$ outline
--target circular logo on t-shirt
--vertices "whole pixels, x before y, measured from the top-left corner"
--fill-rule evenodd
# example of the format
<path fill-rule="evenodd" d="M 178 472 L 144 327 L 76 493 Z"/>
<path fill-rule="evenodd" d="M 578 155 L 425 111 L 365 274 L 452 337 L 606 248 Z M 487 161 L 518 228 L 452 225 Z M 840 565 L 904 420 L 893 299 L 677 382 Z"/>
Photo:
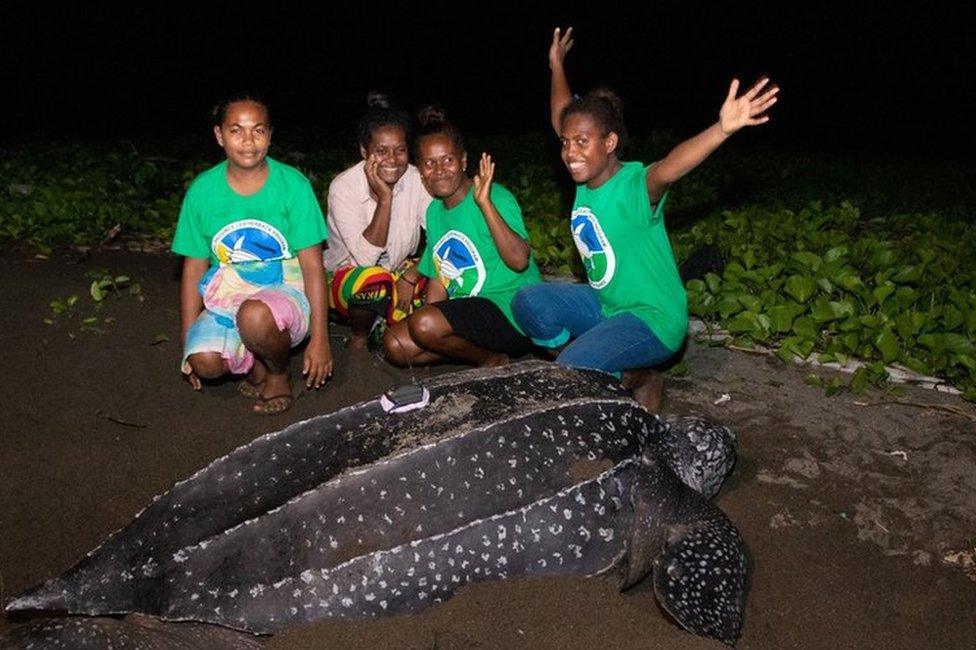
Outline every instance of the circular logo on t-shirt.
<path fill-rule="evenodd" d="M 247 262 L 280 260 L 291 257 L 287 242 L 279 230 L 267 223 L 256 219 L 247 219 L 231 223 L 223 227 L 212 239 L 212 249 L 216 258 L 223 264 Z"/>
<path fill-rule="evenodd" d="M 450 297 L 476 296 L 484 283 L 486 276 L 485 266 L 477 249 L 469 237 L 463 233 L 456 230 L 451 230 L 444 234 L 434 247 L 433 260 L 435 268 L 445 285 Z"/>
<path fill-rule="evenodd" d="M 571 217 L 571 228 L 574 241 L 582 259 L 589 283 L 595 289 L 600 289 L 606 286 L 613 277 L 615 269 L 615 257 L 614 252 L 598 220 L 589 208 L 581 207 L 573 211 Z"/>

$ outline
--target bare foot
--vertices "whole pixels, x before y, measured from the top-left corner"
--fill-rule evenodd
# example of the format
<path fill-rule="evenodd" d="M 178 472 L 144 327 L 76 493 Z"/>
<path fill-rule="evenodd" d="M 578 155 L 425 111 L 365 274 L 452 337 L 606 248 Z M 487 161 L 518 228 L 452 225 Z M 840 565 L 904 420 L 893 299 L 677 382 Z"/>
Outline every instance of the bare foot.
<path fill-rule="evenodd" d="M 268 373 L 262 387 L 258 400 L 252 407 L 252 412 L 256 414 L 269 415 L 278 414 L 290 408 L 294 400 L 290 380 L 288 373 L 280 374 L 272 374 Z"/>
<path fill-rule="evenodd" d="M 510 361 L 508 355 L 503 353 L 490 352 L 488 356 L 480 365 L 480 367 L 495 367 L 508 365 Z"/>
<path fill-rule="evenodd" d="M 658 372 L 649 368 L 625 370 L 622 375 L 621 385 L 631 391 L 635 400 L 651 413 L 656 413 L 660 410 L 663 397 L 664 383 L 664 377 Z"/>
<path fill-rule="evenodd" d="M 238 383 L 237 388 L 238 393 L 249 399 L 255 399 L 260 397 L 267 378 L 268 372 L 266 366 L 258 360 L 255 360 L 254 364 L 243 380 Z"/>

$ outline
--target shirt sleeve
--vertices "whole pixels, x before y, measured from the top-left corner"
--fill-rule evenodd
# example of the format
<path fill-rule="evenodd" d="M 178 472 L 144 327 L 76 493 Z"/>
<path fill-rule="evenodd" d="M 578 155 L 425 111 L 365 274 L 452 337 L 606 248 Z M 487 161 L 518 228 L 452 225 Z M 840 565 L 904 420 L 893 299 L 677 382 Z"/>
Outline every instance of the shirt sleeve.
<path fill-rule="evenodd" d="M 651 204 L 649 194 L 647 188 L 647 171 L 659 162 L 654 162 L 643 168 L 643 172 L 640 176 L 640 182 L 643 189 L 634 188 L 634 195 L 637 196 L 639 201 L 643 201 L 644 205 L 649 206 L 649 222 L 653 223 L 663 219 L 664 207 L 669 193 L 669 189 L 665 190 L 661 197 L 656 204 Z M 634 214 L 643 214 L 644 210 L 638 210 Z"/>
<path fill-rule="evenodd" d="M 505 188 L 494 183 L 491 192 L 491 201 L 500 215 L 509 227 L 523 239 L 529 240 L 529 236 L 525 226 L 522 211 L 515 197 Z"/>
<path fill-rule="evenodd" d="M 310 182 L 303 176 L 300 183 L 293 189 L 293 195 L 289 217 L 292 231 L 289 243 L 294 252 L 320 243 L 328 238 L 324 217 L 320 206 Z"/>
<path fill-rule="evenodd" d="M 197 202 L 192 184 L 183 200 L 171 248 L 174 253 L 188 257 L 197 258 L 210 258 L 210 248 L 201 227 L 200 211 L 197 207 Z"/>
<path fill-rule="evenodd" d="M 328 196 L 328 205 L 329 225 L 333 232 L 342 242 L 356 266 L 371 266 L 375 265 L 384 249 L 369 242 L 362 234 L 373 216 L 369 214 L 365 224 L 362 217 L 363 206 L 361 201 L 344 188 L 334 183 L 330 185 Z"/>

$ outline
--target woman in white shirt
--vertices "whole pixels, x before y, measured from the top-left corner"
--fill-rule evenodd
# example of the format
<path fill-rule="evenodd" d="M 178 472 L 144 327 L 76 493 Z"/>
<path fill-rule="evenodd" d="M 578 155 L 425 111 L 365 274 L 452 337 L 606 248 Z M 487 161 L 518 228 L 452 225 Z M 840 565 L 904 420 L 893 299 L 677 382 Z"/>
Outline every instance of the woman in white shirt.
<path fill-rule="evenodd" d="M 432 200 L 422 183 L 417 169 L 408 162 L 410 122 L 406 114 L 391 108 L 386 96 L 372 92 L 368 98 L 369 109 L 359 123 L 358 139 L 363 160 L 338 175 L 329 185 L 327 219 L 330 236 L 323 260 L 330 280 L 330 309 L 337 320 L 348 323 L 353 331 L 347 347 L 365 348 L 373 326 L 397 321 L 408 315 L 419 301 L 425 280 L 414 268 L 414 256 L 420 242 L 427 207 Z"/>

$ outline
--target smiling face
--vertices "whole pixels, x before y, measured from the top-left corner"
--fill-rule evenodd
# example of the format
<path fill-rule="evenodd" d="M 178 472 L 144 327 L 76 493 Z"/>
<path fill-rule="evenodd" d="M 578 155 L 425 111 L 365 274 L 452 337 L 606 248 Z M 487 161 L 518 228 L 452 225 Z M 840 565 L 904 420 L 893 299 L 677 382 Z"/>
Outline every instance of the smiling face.
<path fill-rule="evenodd" d="M 249 170 L 258 169 L 264 165 L 271 139 L 272 132 L 267 109 L 260 103 L 252 101 L 239 101 L 228 105 L 222 124 L 214 127 L 216 140 L 226 153 L 229 164 L 241 170 Z"/>
<path fill-rule="evenodd" d="M 367 147 L 360 146 L 360 152 L 364 160 L 371 155 L 376 157 L 378 162 L 377 173 L 381 180 L 391 186 L 396 184 L 406 171 L 408 166 L 408 149 L 406 133 L 402 127 L 394 125 L 384 125 L 371 130 L 370 141 Z"/>
<path fill-rule="evenodd" d="M 459 204 L 466 194 L 471 182 L 465 175 L 466 161 L 466 152 L 460 150 L 448 135 L 439 133 L 421 137 L 418 147 L 418 159 L 417 164 L 424 184 L 430 194 L 443 200 L 449 208 Z"/>
<path fill-rule="evenodd" d="M 612 176 L 618 165 L 616 155 L 618 140 L 617 134 L 612 132 L 605 134 L 600 124 L 588 113 L 572 113 L 563 120 L 561 138 L 562 146 L 561 157 L 574 181 L 579 184 L 585 183 L 590 188 L 597 188 Z"/>

